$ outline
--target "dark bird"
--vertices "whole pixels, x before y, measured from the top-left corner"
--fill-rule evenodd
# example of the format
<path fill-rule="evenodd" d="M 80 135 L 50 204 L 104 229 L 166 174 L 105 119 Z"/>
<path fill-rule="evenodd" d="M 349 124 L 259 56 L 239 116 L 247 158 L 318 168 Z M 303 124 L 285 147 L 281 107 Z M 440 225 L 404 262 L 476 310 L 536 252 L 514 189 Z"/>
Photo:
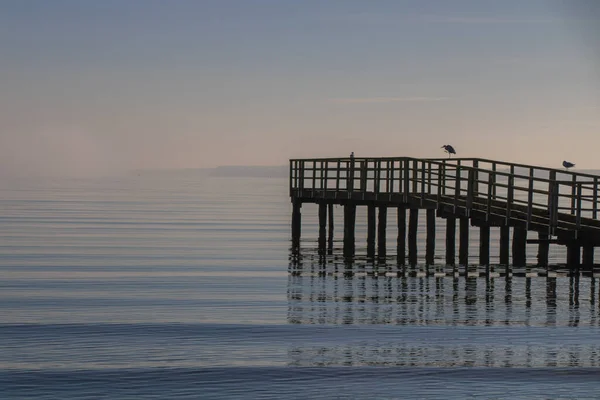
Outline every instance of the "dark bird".
<path fill-rule="evenodd" d="M 568 170 L 570 168 L 575 166 L 575 164 L 567 161 L 563 161 L 562 165 Z"/>
<path fill-rule="evenodd" d="M 448 157 L 450 158 L 452 154 L 456 154 L 456 152 L 452 145 L 444 145 L 440 148 L 442 148 L 448 153 Z"/>

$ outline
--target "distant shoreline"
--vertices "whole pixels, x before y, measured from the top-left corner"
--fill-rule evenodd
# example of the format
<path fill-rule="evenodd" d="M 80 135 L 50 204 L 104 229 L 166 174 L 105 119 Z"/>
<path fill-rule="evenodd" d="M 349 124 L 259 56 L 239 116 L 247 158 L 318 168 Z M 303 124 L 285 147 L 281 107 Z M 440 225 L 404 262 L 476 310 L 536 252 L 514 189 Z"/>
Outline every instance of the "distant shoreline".
<path fill-rule="evenodd" d="M 220 166 L 218 167 L 209 169 L 210 176 L 217 177 L 252 177 L 275 178 L 287 178 L 289 171 L 287 166 Z"/>

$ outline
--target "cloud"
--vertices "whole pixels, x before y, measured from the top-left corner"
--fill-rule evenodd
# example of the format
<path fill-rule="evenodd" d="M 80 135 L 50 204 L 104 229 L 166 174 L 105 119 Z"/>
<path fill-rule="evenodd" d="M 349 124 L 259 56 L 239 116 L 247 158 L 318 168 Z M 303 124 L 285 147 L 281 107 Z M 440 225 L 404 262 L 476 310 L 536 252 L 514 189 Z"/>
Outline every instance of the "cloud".
<path fill-rule="evenodd" d="M 357 97 L 355 98 L 332 98 L 328 100 L 331 102 L 337 104 L 370 104 L 385 103 L 408 102 L 434 102 L 447 101 L 451 99 L 444 97 Z"/>

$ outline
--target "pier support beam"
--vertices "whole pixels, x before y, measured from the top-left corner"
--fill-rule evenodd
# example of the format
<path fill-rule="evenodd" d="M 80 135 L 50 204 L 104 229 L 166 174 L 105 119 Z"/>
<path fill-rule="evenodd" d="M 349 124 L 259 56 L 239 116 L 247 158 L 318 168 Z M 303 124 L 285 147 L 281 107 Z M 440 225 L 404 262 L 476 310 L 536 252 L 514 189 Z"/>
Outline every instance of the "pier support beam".
<path fill-rule="evenodd" d="M 367 207 L 367 257 L 372 258 L 375 256 L 375 250 L 376 228 L 376 209 L 374 205 L 370 204 Z"/>
<path fill-rule="evenodd" d="M 294 201 L 292 204 L 293 208 L 292 215 L 292 222 L 291 226 L 292 234 L 292 250 L 296 252 L 299 250 L 300 243 L 301 229 L 301 209 L 302 203 L 299 201 Z"/>
<path fill-rule="evenodd" d="M 469 217 L 460 217 L 459 220 L 459 264 L 464 265 L 468 265 L 469 239 Z"/>
<path fill-rule="evenodd" d="M 344 207 L 344 248 L 343 252 L 345 257 L 350 257 L 354 256 L 355 248 L 355 229 L 356 209 L 356 205 L 352 204 L 345 204 Z"/>
<path fill-rule="evenodd" d="M 500 232 L 499 255 L 499 263 L 502 265 L 509 266 L 509 250 L 510 230 L 509 226 L 505 225 L 500 227 Z"/>
<path fill-rule="evenodd" d="M 427 223 L 426 253 L 426 265 L 434 265 L 435 249 L 435 238 L 436 230 L 435 221 L 436 217 L 434 209 L 427 209 L 426 213 Z"/>
<path fill-rule="evenodd" d="M 456 265 L 455 264 L 456 250 L 455 252 L 456 244 L 456 218 L 452 217 L 448 217 L 446 220 L 446 264 L 452 266 Z"/>
<path fill-rule="evenodd" d="M 515 227 L 513 233 L 512 251 L 513 259 L 513 265 L 518 267 L 522 267 L 526 265 L 526 249 L 527 229 L 520 227 Z"/>
<path fill-rule="evenodd" d="M 485 266 L 489 265 L 490 261 L 490 226 L 486 225 L 482 225 L 480 228 L 480 235 L 479 258 L 479 265 Z"/>
<path fill-rule="evenodd" d="M 408 246 L 409 260 L 409 264 L 412 266 L 416 265 L 417 261 L 417 235 L 418 221 L 418 217 L 419 209 L 410 209 L 409 216 Z"/>
<path fill-rule="evenodd" d="M 547 268 L 549 264 L 549 237 L 548 233 L 544 232 L 538 232 L 538 238 L 540 241 L 538 245 L 538 251 L 537 258 L 538 266 L 543 268 Z"/>
<path fill-rule="evenodd" d="M 378 232 L 377 236 L 378 242 L 378 257 L 386 257 L 386 239 L 387 217 L 387 206 L 379 206 L 378 223 Z"/>
<path fill-rule="evenodd" d="M 580 245 L 576 243 L 571 244 L 567 245 L 567 266 L 573 269 L 579 269 L 581 262 L 581 249 Z"/>
<path fill-rule="evenodd" d="M 405 257 L 406 253 L 406 208 L 402 207 L 397 207 L 397 227 L 398 231 L 397 242 L 397 263 L 400 265 L 405 265 L 406 263 Z"/>

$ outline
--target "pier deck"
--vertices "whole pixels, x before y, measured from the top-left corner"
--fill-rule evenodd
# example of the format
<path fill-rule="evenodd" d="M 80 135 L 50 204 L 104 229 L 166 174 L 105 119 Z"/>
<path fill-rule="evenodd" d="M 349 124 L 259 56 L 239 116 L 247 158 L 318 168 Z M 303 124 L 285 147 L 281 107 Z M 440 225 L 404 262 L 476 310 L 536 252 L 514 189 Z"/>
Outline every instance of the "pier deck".
<path fill-rule="evenodd" d="M 406 157 L 384 158 L 346 158 L 290 159 L 289 189 L 293 206 L 292 225 L 292 247 L 299 247 L 302 203 L 319 203 L 319 245 L 324 248 L 328 240 L 332 240 L 333 204 L 344 205 L 344 253 L 351 256 L 354 251 L 354 229 L 357 206 L 368 206 L 368 227 L 367 250 L 372 257 L 375 253 L 375 238 L 378 238 L 378 255 L 385 255 L 385 238 L 387 207 L 398 207 L 398 261 L 404 264 L 405 240 L 409 242 L 408 256 L 410 264 L 416 261 L 416 234 L 418 210 L 427 209 L 427 262 L 432 264 L 435 242 L 435 217 L 446 219 L 446 262 L 453 265 L 456 219 L 460 224 L 460 238 L 459 263 L 466 263 L 467 257 L 468 225 L 477 226 L 481 228 L 480 263 L 489 263 L 489 227 L 500 227 L 500 261 L 508 265 L 509 229 L 513 229 L 512 264 L 525 264 L 525 244 L 535 242 L 541 247 L 537 258 L 541 264 L 547 263 L 549 243 L 567 246 L 567 264 L 576 267 L 580 266 L 583 247 L 583 265 L 593 266 L 593 250 L 600 242 L 600 221 L 598 217 L 598 176 L 562 170 L 476 158 L 422 159 Z M 538 232 L 537 239 L 527 240 L 527 232 Z M 406 209 L 411 213 L 406 232 Z M 331 234 L 326 238 L 327 221 Z M 379 210 L 378 227 L 375 211 Z"/>

